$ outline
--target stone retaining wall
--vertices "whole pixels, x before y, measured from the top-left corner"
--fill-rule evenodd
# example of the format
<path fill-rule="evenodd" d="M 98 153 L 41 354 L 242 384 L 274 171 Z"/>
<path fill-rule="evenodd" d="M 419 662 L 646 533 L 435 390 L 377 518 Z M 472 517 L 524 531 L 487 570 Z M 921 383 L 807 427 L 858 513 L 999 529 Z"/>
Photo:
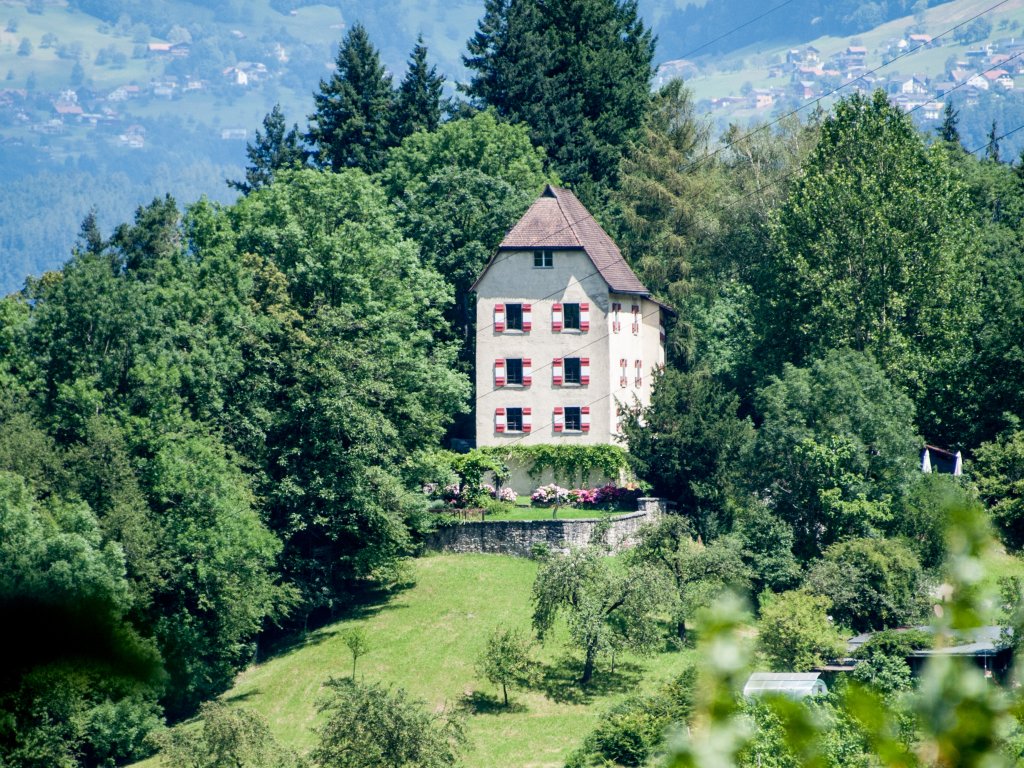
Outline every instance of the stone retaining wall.
<path fill-rule="evenodd" d="M 585 547 L 590 545 L 595 529 L 603 522 L 609 523 L 605 541 L 614 553 L 630 548 L 635 544 L 637 532 L 641 526 L 656 520 L 665 509 L 665 502 L 659 499 L 639 499 L 639 511 L 606 518 L 574 519 L 561 519 L 520 521 L 468 522 L 440 529 L 427 538 L 426 545 L 429 549 L 460 553 L 488 553 L 530 556 L 534 545 L 545 544 L 555 551 L 564 551 L 571 547 Z"/>

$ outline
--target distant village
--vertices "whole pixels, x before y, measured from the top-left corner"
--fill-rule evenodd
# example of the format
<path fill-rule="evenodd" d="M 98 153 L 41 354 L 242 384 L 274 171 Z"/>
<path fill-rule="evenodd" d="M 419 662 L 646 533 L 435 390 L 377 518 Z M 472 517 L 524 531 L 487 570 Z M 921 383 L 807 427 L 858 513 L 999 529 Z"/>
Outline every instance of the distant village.
<path fill-rule="evenodd" d="M 740 94 L 717 96 L 705 101 L 713 112 L 756 111 L 769 110 L 783 103 L 802 102 L 825 96 L 840 86 L 845 93 L 885 90 L 894 103 L 906 111 L 919 111 L 924 120 L 937 120 L 941 118 L 947 95 L 956 90 L 958 104 L 973 105 L 984 92 L 1012 92 L 1018 85 L 1017 78 L 1024 75 L 1024 40 L 1013 37 L 987 41 L 947 62 L 944 71 L 938 76 L 896 70 L 902 62 L 881 66 L 906 55 L 906 65 L 911 65 L 913 51 L 942 46 L 942 41 L 927 34 L 910 34 L 905 37 L 891 40 L 880 50 L 881 60 L 878 64 L 868 65 L 868 49 L 861 45 L 852 45 L 827 57 L 813 44 L 785 51 L 784 61 L 768 65 L 767 79 L 780 82 L 766 87 L 755 87 L 745 84 Z M 702 73 L 692 61 L 666 62 L 659 71 L 659 80 L 681 75 L 687 80 Z"/>
<path fill-rule="evenodd" d="M 903 61 L 881 69 L 881 65 L 906 55 L 905 66 L 913 63 L 913 51 L 941 46 L 943 41 L 922 33 L 889 40 L 873 54 L 882 56 L 880 63 L 868 65 L 869 49 L 863 45 L 851 45 L 826 57 L 819 48 L 809 45 L 791 49 L 774 57 L 759 83 L 773 82 L 764 88 L 745 83 L 739 94 L 721 95 L 702 101 L 702 106 L 717 114 L 769 112 L 822 97 L 842 86 L 844 93 L 884 90 L 903 110 L 918 112 L 924 120 L 940 120 L 948 94 L 956 90 L 958 104 L 973 105 L 984 92 L 1013 92 L 1024 73 L 1024 39 L 1009 37 L 987 41 L 947 61 L 941 76 L 897 70 Z M 267 52 L 267 61 L 239 61 L 221 70 L 215 79 L 207 79 L 161 74 L 144 83 L 128 82 L 103 90 L 82 86 L 68 87 L 54 93 L 42 93 L 25 88 L 0 88 L 0 125 L 23 128 L 38 134 L 61 136 L 77 126 L 96 128 L 107 134 L 115 145 L 135 150 L 146 147 L 146 129 L 131 113 L 131 102 L 158 99 L 174 100 L 213 90 L 221 94 L 257 88 L 278 75 L 279 65 L 288 61 L 288 54 L 279 43 Z M 190 42 L 149 42 L 144 51 L 149 58 L 166 62 L 191 56 Z M 704 73 L 693 60 L 666 61 L 659 69 L 656 84 L 676 76 L 688 81 Z M 222 141 L 247 141 L 251 130 L 241 126 L 218 126 L 215 130 Z"/>
<path fill-rule="evenodd" d="M 217 81 L 163 74 L 154 77 L 144 84 L 130 82 L 101 90 L 84 86 L 65 88 L 55 93 L 33 92 L 26 88 L 0 89 L 0 122 L 9 126 L 20 126 L 38 134 L 60 136 L 77 126 L 92 127 L 109 134 L 115 145 L 131 149 L 140 149 L 146 146 L 146 129 L 131 114 L 131 102 L 158 99 L 175 100 L 212 90 L 227 91 L 258 87 L 275 75 L 264 61 L 240 61 L 221 70 Z M 146 47 L 146 55 L 152 59 L 170 61 L 191 56 L 191 45 L 187 43 L 151 42 Z M 248 140 L 250 131 L 244 127 L 221 127 L 217 129 L 221 139 L 227 141 Z M 287 62 L 287 54 L 281 45 L 276 45 L 270 54 L 279 62 Z M 41 108 L 47 102 L 50 109 Z"/>

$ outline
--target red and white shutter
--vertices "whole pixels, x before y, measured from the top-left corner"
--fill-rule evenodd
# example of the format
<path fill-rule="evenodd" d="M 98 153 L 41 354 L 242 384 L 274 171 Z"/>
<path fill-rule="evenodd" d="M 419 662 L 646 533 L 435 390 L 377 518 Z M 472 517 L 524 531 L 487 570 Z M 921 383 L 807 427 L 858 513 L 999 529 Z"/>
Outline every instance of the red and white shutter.
<path fill-rule="evenodd" d="M 564 428 L 564 408 L 560 406 L 554 408 L 553 419 L 553 428 L 554 432 L 562 432 Z"/>
<path fill-rule="evenodd" d="M 552 384 L 555 386 L 561 386 L 564 380 L 563 375 L 563 362 L 562 358 L 555 358 L 552 362 Z"/>
<path fill-rule="evenodd" d="M 504 332 L 506 328 L 506 317 L 505 306 L 503 303 L 495 304 L 494 311 L 494 329 L 498 332 Z"/>
<path fill-rule="evenodd" d="M 589 331 L 590 325 L 590 308 L 589 303 L 580 303 L 580 330 L 584 332 Z"/>
<path fill-rule="evenodd" d="M 502 387 L 506 385 L 506 368 L 505 359 L 500 358 L 495 360 L 494 367 L 494 387 Z"/>
<path fill-rule="evenodd" d="M 522 383 L 523 387 L 532 385 L 532 360 L 528 358 L 524 358 L 522 361 Z"/>
<path fill-rule="evenodd" d="M 525 302 L 522 306 L 522 332 L 529 332 L 532 328 L 532 305 Z"/>
<path fill-rule="evenodd" d="M 495 409 L 495 432 L 502 433 L 506 431 L 506 419 L 505 408 L 501 407 Z"/>
<path fill-rule="evenodd" d="M 552 306 L 552 328 L 553 332 L 561 332 L 563 328 L 563 308 L 561 303 L 554 303 Z"/>
<path fill-rule="evenodd" d="M 532 431 L 532 410 L 529 406 L 522 408 L 522 430 L 524 433 L 528 433 Z"/>
<path fill-rule="evenodd" d="M 590 406 L 583 406 L 581 409 L 581 431 L 585 433 L 590 431 Z"/>
<path fill-rule="evenodd" d="M 635 362 L 635 383 L 637 387 L 642 386 L 642 361 L 638 359 Z"/>
<path fill-rule="evenodd" d="M 661 342 L 664 343 L 666 340 L 666 332 L 665 328 L 663 324 L 659 324 L 659 337 Z"/>
<path fill-rule="evenodd" d="M 626 388 L 628 384 L 627 370 L 628 364 L 628 360 L 624 358 L 620 360 L 620 366 L 621 370 L 620 379 L 620 387 Z"/>
<path fill-rule="evenodd" d="M 633 335 L 639 335 L 640 329 L 640 305 L 632 305 L 632 313 L 633 317 L 632 326 L 632 331 Z"/>
<path fill-rule="evenodd" d="M 581 385 L 588 385 L 590 382 L 590 362 L 589 358 L 580 358 L 580 370 L 581 374 L 580 379 Z"/>
<path fill-rule="evenodd" d="M 621 323 L 619 319 L 619 313 L 621 310 L 621 303 L 613 303 L 612 306 L 613 317 L 612 324 L 612 332 L 616 334 L 621 331 Z"/>

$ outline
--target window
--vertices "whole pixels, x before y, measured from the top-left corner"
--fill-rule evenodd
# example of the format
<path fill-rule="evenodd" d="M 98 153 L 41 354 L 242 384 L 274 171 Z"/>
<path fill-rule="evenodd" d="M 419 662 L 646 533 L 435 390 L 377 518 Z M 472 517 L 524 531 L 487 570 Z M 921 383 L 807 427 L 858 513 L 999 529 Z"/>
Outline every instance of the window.
<path fill-rule="evenodd" d="M 577 303 L 565 303 L 563 306 L 563 326 L 565 329 L 580 330 L 580 305 Z"/>
<path fill-rule="evenodd" d="M 553 268 L 553 254 L 551 251 L 535 250 L 533 253 L 535 268 Z"/>
<path fill-rule="evenodd" d="M 523 385 L 523 359 L 506 359 L 506 378 L 507 384 L 514 385 Z"/>
<path fill-rule="evenodd" d="M 506 304 L 506 330 L 523 330 L 523 309 L 521 304 Z"/>
<path fill-rule="evenodd" d="M 523 408 L 506 408 L 506 431 L 513 432 L 519 432 L 523 431 Z"/>
<path fill-rule="evenodd" d="M 564 408 L 565 424 L 564 430 L 568 431 L 582 431 L 581 407 L 568 407 Z"/>
<path fill-rule="evenodd" d="M 581 384 L 581 365 L 580 358 L 564 358 L 563 364 L 564 366 L 564 384 Z"/>

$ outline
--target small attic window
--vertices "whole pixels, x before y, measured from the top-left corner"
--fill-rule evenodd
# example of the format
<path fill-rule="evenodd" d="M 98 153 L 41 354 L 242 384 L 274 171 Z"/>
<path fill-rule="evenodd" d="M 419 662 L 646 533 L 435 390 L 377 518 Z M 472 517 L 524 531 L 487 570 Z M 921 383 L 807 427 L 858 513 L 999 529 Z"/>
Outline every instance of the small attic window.
<path fill-rule="evenodd" d="M 533 252 L 534 264 L 534 268 L 553 268 L 553 253 L 550 251 L 536 250 Z"/>

